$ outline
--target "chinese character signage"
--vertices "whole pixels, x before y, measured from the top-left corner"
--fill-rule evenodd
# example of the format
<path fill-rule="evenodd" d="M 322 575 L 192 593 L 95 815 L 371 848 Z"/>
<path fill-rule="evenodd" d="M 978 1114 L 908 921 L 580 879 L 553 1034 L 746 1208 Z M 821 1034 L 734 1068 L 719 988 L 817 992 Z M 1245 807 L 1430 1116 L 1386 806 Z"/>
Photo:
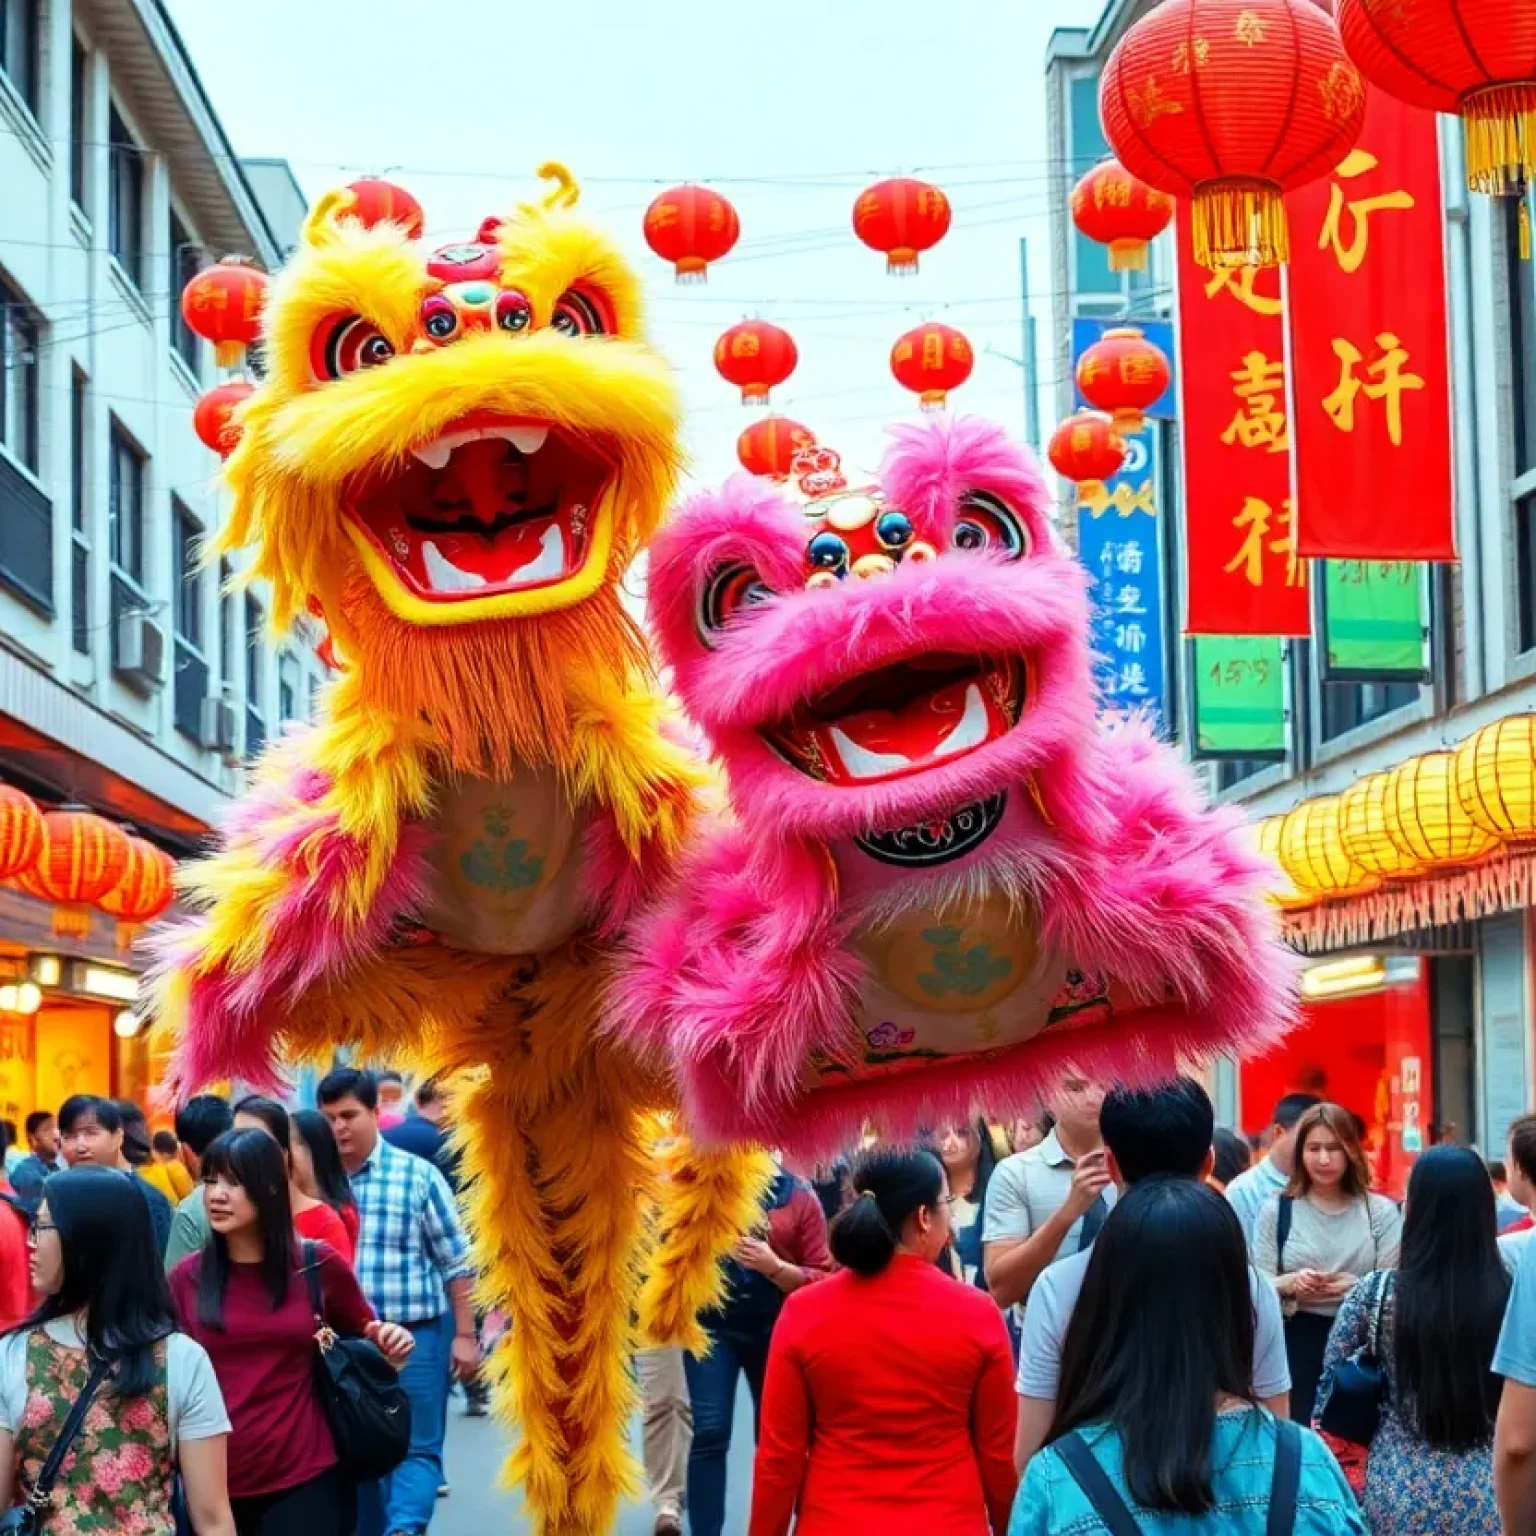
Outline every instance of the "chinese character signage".
<path fill-rule="evenodd" d="M 1197 635 L 1302 636 L 1310 632 L 1308 567 L 1298 554 L 1291 490 L 1291 430 L 1287 406 L 1284 315 L 1278 270 L 1246 268 L 1207 271 L 1193 261 L 1190 206 L 1181 200 L 1178 219 L 1179 352 L 1188 565 L 1186 632 Z"/>
<path fill-rule="evenodd" d="M 1148 341 L 1157 347 L 1169 361 L 1171 374 L 1169 388 L 1143 413 L 1148 419 L 1173 420 L 1177 418 L 1177 372 L 1174 327 L 1169 322 L 1120 319 L 1101 319 L 1077 317 L 1072 320 L 1072 347 L 1074 390 L 1074 409 L 1092 408 L 1076 386 L 1076 363 L 1083 353 L 1100 340 L 1106 331 L 1134 324 Z"/>
<path fill-rule="evenodd" d="M 1287 749 L 1281 640 L 1261 637 L 1199 637 L 1194 639 L 1192 683 L 1194 726 L 1193 756 L 1197 759 L 1283 760 Z"/>
<path fill-rule="evenodd" d="M 1120 471 L 1106 482 L 1102 491 L 1078 505 L 1078 555 L 1094 579 L 1092 642 L 1099 668 L 1098 682 L 1106 709 L 1148 711 L 1160 729 L 1164 722 L 1164 634 L 1162 618 L 1160 525 L 1157 516 L 1160 458 L 1157 428 L 1150 426 L 1148 432 L 1128 438 L 1128 455 Z"/>
<path fill-rule="evenodd" d="M 1360 145 L 1331 173 L 1288 197 L 1293 251 L 1289 282 L 1299 552 L 1304 556 L 1420 561 L 1454 559 L 1452 446 L 1442 198 L 1436 116 L 1372 90 Z"/>
<path fill-rule="evenodd" d="M 1323 564 L 1324 597 L 1325 681 L 1422 681 L 1428 677 L 1426 646 L 1428 626 L 1425 613 L 1423 567 L 1411 562 L 1340 560 Z"/>

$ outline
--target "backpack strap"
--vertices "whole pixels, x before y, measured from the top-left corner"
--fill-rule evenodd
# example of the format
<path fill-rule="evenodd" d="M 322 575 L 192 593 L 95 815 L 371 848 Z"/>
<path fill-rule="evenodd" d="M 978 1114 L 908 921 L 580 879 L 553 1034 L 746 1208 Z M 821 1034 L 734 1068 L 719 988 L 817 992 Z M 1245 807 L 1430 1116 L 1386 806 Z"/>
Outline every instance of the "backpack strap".
<path fill-rule="evenodd" d="M 1286 1245 L 1292 1227 L 1294 1202 L 1292 1197 L 1282 1194 L 1278 1199 L 1276 1239 L 1277 1245 L 1277 1273 L 1285 1274 L 1283 1259 Z"/>
<path fill-rule="evenodd" d="M 1296 1521 L 1301 1472 L 1303 1442 L 1299 1427 L 1291 1421 L 1276 1419 L 1276 1451 L 1266 1532 L 1266 1536 L 1292 1536 Z"/>
<path fill-rule="evenodd" d="M 323 1325 L 325 1320 L 324 1303 L 318 1273 L 318 1256 L 316 1244 L 312 1241 L 306 1240 L 302 1245 L 302 1267 L 305 1274 L 311 1308 L 317 1323 Z"/>
<path fill-rule="evenodd" d="M 1055 1443 L 1055 1448 L 1072 1476 L 1111 1536 L 1142 1536 L 1141 1529 L 1079 1432 L 1072 1432 Z"/>

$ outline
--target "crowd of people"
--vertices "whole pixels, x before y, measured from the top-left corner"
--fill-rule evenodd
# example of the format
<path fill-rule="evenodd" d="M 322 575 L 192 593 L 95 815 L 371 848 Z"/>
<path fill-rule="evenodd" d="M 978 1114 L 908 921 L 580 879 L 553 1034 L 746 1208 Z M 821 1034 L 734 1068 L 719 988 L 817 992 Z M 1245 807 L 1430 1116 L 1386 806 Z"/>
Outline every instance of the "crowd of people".
<path fill-rule="evenodd" d="M 849 1530 L 1024 1536 L 1192 1532 L 1460 1536 L 1536 1531 L 1536 1115 L 1516 1120 L 1498 1163 L 1452 1145 L 1431 1147 L 1415 1160 L 1402 1207 L 1375 1188 L 1354 1115 L 1301 1093 L 1281 1099 L 1259 1150 L 1215 1124 L 1210 1097 L 1192 1080 L 1115 1090 L 1069 1075 L 1036 1116 L 1005 1129 L 984 1119 L 939 1128 L 916 1145 L 872 1143 L 847 1166 L 776 1172 L 755 1228 L 729 1260 L 722 1302 L 702 1319 L 708 1351 L 642 1350 L 643 1449 L 657 1536 L 723 1536 L 738 1383 L 746 1382 L 756 1443 L 749 1536 L 842 1536 Z M 271 1098 L 198 1096 L 152 1137 L 137 1106 L 81 1095 L 27 1121 L 0 1197 L 0 1511 L 36 1491 L 60 1436 L 74 1436 L 50 1497 L 59 1528 L 205 1536 L 287 1536 L 293 1530 L 408 1536 L 427 1532 L 443 1485 L 442 1450 L 451 1380 L 478 1384 L 482 1354 L 445 1103 L 436 1083 L 420 1084 L 409 1114 L 385 1113 L 375 1077 L 343 1068 L 319 1083 L 319 1109 L 292 1111 Z M 342 1464 L 314 1382 L 318 1330 L 371 1343 L 410 1399 L 410 1449 L 386 1478 L 357 1482 Z"/>

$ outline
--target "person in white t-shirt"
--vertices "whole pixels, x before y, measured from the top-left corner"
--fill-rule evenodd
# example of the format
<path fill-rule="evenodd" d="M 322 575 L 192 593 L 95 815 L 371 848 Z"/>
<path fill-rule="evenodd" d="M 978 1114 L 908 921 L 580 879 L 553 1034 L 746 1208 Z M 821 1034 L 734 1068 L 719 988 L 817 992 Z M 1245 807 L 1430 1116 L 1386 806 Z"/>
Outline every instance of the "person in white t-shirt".
<path fill-rule="evenodd" d="M 47 1529 L 171 1531 L 174 1481 L 179 1471 L 192 1527 L 202 1536 L 237 1536 L 226 1487 L 226 1447 L 230 1426 L 209 1357 L 200 1345 L 175 1331 L 175 1316 L 148 1207 L 124 1175 L 109 1168 L 82 1167 L 50 1177 L 32 1232 L 32 1284 L 45 1299 L 32 1318 L 0 1338 L 0 1511 L 27 1497 L 98 1361 L 108 1365 L 53 1488 Z"/>
<path fill-rule="evenodd" d="M 1120 1196 L 1131 1186 L 1160 1177 L 1205 1182 L 1214 1164 L 1212 1104 L 1204 1089 L 1191 1079 L 1182 1078 L 1148 1091 L 1117 1089 L 1106 1095 L 1099 1114 L 1108 1171 Z M 1047 1437 L 1055 1415 L 1063 1346 L 1092 1253 L 1092 1245 L 1051 1265 L 1036 1280 L 1027 1303 L 1016 1385 L 1019 1402 L 1014 1460 L 1021 1474 Z M 1282 1419 L 1287 1416 L 1291 1385 L 1280 1304 L 1271 1285 L 1249 1265 L 1249 1278 L 1255 1313 L 1254 1352 L 1252 1385 L 1255 1399 Z"/>
<path fill-rule="evenodd" d="M 1314 1095 L 1303 1093 L 1285 1095 L 1277 1104 L 1272 1117 L 1271 1140 L 1266 1156 L 1231 1181 L 1224 1193 L 1238 1215 L 1251 1251 L 1253 1247 L 1259 1215 L 1267 1201 L 1283 1192 L 1293 1172 L 1295 1155 L 1295 1129 L 1303 1114 L 1322 1101 Z"/>

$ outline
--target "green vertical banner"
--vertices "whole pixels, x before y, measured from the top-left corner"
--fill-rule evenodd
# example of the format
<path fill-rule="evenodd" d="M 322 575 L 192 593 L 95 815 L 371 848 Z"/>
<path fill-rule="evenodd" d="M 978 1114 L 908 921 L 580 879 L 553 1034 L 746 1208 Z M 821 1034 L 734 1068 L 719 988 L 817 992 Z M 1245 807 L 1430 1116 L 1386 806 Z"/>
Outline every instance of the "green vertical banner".
<path fill-rule="evenodd" d="M 1259 637 L 1200 636 L 1193 639 L 1193 676 L 1194 758 L 1283 761 L 1286 755 L 1286 730 L 1283 675 L 1283 643 L 1279 638 Z"/>
<path fill-rule="evenodd" d="M 1331 560 L 1324 562 L 1324 681 L 1351 682 L 1388 681 L 1418 682 L 1429 678 L 1423 569 L 1418 563 L 1356 560 Z"/>

